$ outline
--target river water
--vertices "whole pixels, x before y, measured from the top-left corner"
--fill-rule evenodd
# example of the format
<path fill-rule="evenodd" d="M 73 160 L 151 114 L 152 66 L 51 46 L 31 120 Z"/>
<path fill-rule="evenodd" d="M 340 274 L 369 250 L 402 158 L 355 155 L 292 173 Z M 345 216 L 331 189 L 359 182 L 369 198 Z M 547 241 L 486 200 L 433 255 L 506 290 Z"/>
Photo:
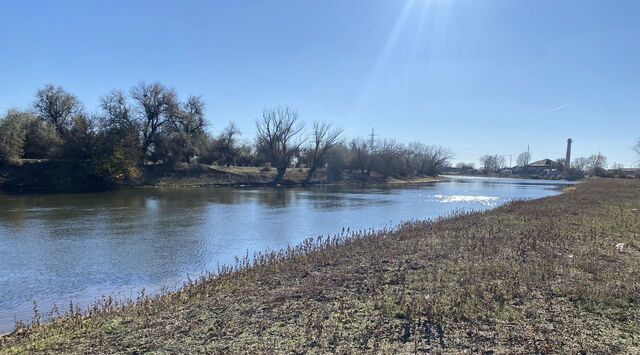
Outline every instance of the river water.
<path fill-rule="evenodd" d="M 0 194 L 0 333 L 13 330 L 16 320 L 30 320 L 33 315 L 33 301 L 37 302 L 42 311 L 50 310 L 55 302 L 64 310 L 71 300 L 86 306 L 102 295 L 136 296 L 144 287 L 152 293 L 162 287 L 175 288 L 184 282 L 188 275 L 195 276 L 207 271 L 216 271 L 219 264 L 232 264 L 235 257 L 258 251 L 280 249 L 300 242 L 307 237 L 340 233 L 344 228 L 361 229 L 392 227 L 401 222 L 442 216 L 457 210 L 482 210 L 493 208 L 512 200 L 539 198 L 558 194 L 566 183 L 534 180 L 477 178 L 453 178 L 448 181 L 417 187 L 383 188 L 329 187 L 303 189 L 287 188 L 141 189 L 89 194 L 37 195 L 16 196 Z"/>

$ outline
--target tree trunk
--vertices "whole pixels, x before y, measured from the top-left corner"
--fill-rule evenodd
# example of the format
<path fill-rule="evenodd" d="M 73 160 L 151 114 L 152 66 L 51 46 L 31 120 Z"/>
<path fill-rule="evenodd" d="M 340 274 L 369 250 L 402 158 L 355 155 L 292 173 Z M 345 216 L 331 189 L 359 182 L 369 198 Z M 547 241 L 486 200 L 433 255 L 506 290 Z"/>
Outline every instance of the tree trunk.
<path fill-rule="evenodd" d="M 282 180 L 286 172 L 286 167 L 277 166 L 277 174 L 272 183 L 272 184 L 276 185 L 280 183 Z"/>
<path fill-rule="evenodd" d="M 313 164 L 309 170 L 306 178 L 305 179 L 303 183 L 304 185 L 308 185 L 313 177 L 314 173 L 316 172 L 317 168 L 316 164 Z"/>

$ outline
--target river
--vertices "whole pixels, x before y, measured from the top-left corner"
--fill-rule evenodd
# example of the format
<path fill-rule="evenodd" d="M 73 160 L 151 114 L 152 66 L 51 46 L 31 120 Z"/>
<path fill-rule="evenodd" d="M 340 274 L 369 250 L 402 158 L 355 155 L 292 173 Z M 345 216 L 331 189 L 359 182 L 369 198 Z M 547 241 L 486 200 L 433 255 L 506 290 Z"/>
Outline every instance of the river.
<path fill-rule="evenodd" d="M 37 302 L 42 311 L 49 311 L 55 303 L 65 310 L 70 300 L 86 306 L 102 295 L 135 296 L 144 288 L 150 292 L 158 291 L 161 287 L 176 288 L 190 276 L 217 270 L 217 265 L 233 263 L 234 257 L 257 251 L 280 249 L 300 242 L 307 237 L 340 233 L 344 228 L 361 229 L 392 227 L 401 222 L 442 216 L 457 210 L 482 210 L 493 208 L 512 200 L 539 198 L 558 194 L 567 183 L 534 180 L 478 178 L 452 178 L 447 181 L 417 187 L 375 188 L 344 187 L 286 188 L 139 189 L 87 194 L 41 195 L 0 195 L 0 333 L 12 331 L 16 320 L 30 320 L 33 315 L 33 301 Z"/>

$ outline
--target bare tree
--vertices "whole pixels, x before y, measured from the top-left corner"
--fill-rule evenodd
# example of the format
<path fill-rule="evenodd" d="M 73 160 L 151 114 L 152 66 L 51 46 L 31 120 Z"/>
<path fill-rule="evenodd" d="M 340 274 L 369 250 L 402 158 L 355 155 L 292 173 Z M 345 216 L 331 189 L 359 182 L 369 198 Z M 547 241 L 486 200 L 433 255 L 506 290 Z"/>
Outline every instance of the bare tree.
<path fill-rule="evenodd" d="M 620 163 L 614 162 L 611 166 L 611 170 L 612 170 L 616 171 L 618 175 L 622 175 L 622 170 L 624 167 L 624 165 Z"/>
<path fill-rule="evenodd" d="M 228 167 L 235 163 L 238 156 L 240 152 L 241 147 L 237 144 L 237 136 L 240 135 L 240 132 L 236 125 L 231 121 L 228 126 L 224 128 L 218 137 L 216 141 L 217 154 L 222 164 L 226 165 Z"/>
<path fill-rule="evenodd" d="M 599 153 L 590 156 L 587 160 L 587 165 L 589 172 L 590 176 L 599 176 L 603 175 L 606 167 L 606 163 L 607 159 L 603 154 Z"/>
<path fill-rule="evenodd" d="M 304 127 L 300 120 L 297 112 L 287 107 L 268 108 L 263 111 L 262 119 L 256 122 L 259 142 L 265 148 L 268 158 L 277 170 L 277 174 L 273 181 L 274 184 L 279 183 L 285 175 L 287 167 L 291 164 L 292 159 L 305 141 L 297 138 Z"/>
<path fill-rule="evenodd" d="M 346 145 L 342 142 L 337 144 L 331 149 L 327 155 L 326 160 L 326 177 L 329 182 L 342 180 L 343 176 L 343 171 L 348 164 L 348 162 L 351 157 L 351 153 Z"/>
<path fill-rule="evenodd" d="M 428 175 L 433 176 L 437 175 L 439 171 L 443 167 L 447 165 L 450 160 L 454 158 L 454 153 L 450 150 L 446 148 L 439 146 L 427 146 L 425 151 L 427 164 L 425 170 L 424 166 L 422 172 Z"/>
<path fill-rule="evenodd" d="M 206 125 L 205 104 L 201 97 L 195 96 L 190 96 L 182 106 L 182 111 L 178 114 L 178 119 L 173 122 L 177 131 L 182 132 L 192 137 L 201 133 L 204 132 Z"/>
<path fill-rule="evenodd" d="M 426 146 L 422 143 L 418 142 L 410 142 L 406 148 L 405 154 L 407 158 L 407 169 L 412 173 L 418 173 L 421 171 L 424 164 L 424 151 Z"/>
<path fill-rule="evenodd" d="M 120 90 L 114 90 L 100 99 L 100 106 L 102 111 L 100 118 L 103 128 L 109 129 L 132 130 L 136 126 L 131 107 L 124 92 Z"/>
<path fill-rule="evenodd" d="M 340 137 L 342 133 L 342 129 L 335 129 L 331 130 L 331 125 L 324 122 L 314 122 L 310 145 L 305 152 L 305 158 L 309 165 L 309 170 L 306 178 L 304 182 L 306 185 L 310 182 L 319 165 L 324 164 L 324 162 L 328 152 L 336 145 L 341 143 Z"/>
<path fill-rule="evenodd" d="M 428 146 L 418 142 L 411 142 L 408 147 L 408 156 L 410 156 L 412 161 L 411 164 L 415 166 L 415 172 L 431 176 L 435 176 L 441 168 L 448 164 L 449 162 L 454 156 L 453 152 L 441 146 Z"/>
<path fill-rule="evenodd" d="M 483 155 L 480 159 L 481 166 L 485 173 L 495 173 L 502 169 L 506 163 L 505 157 L 500 155 Z"/>
<path fill-rule="evenodd" d="M 150 148 L 154 143 L 154 141 L 165 127 L 171 125 L 179 116 L 181 112 L 177 96 L 174 90 L 168 88 L 159 83 L 147 84 L 143 82 L 131 89 L 131 96 L 137 106 L 137 115 L 136 119 L 141 127 L 142 143 L 142 149 L 144 154 L 148 154 Z"/>
<path fill-rule="evenodd" d="M 37 91 L 35 100 L 33 105 L 38 118 L 45 122 L 52 124 L 60 135 L 64 136 L 72 124 L 73 116 L 79 113 L 83 110 L 79 100 L 73 95 L 67 92 L 60 86 L 56 86 L 49 84 Z"/>
<path fill-rule="evenodd" d="M 517 165 L 522 167 L 527 166 L 530 162 L 531 157 L 529 152 L 523 152 L 519 154 L 517 160 Z"/>
<path fill-rule="evenodd" d="M 365 175 L 370 176 L 372 168 L 378 154 L 378 150 L 376 146 L 373 146 L 368 142 L 361 138 L 357 138 L 352 140 L 349 147 L 353 157 L 352 168 L 359 170 L 362 175 L 367 174 Z"/>
<path fill-rule="evenodd" d="M 637 162 L 640 167 L 640 138 L 638 138 L 637 142 L 633 149 L 636 154 Z"/>
<path fill-rule="evenodd" d="M 84 113 L 80 113 L 73 116 L 72 123 L 65 136 L 66 140 L 63 147 L 63 156 L 67 159 L 90 159 L 93 155 L 96 144 L 96 137 L 97 133 L 94 120 Z"/>
<path fill-rule="evenodd" d="M 456 167 L 459 169 L 463 172 L 475 170 L 475 164 L 473 163 L 467 163 L 461 162 L 456 164 Z"/>
<path fill-rule="evenodd" d="M 592 155 L 588 158 L 588 163 L 591 168 L 603 168 L 605 167 L 607 158 L 603 155 L 600 153 Z"/>
<path fill-rule="evenodd" d="M 400 173 L 404 166 L 403 156 L 404 148 L 405 147 L 394 139 L 384 139 L 380 145 L 379 150 L 376 154 L 375 165 L 375 170 L 380 173 L 385 177 L 394 175 Z"/>
<path fill-rule="evenodd" d="M 169 125 L 163 129 L 163 136 L 168 139 L 167 150 L 168 155 L 162 159 L 172 160 L 170 159 L 186 162 L 190 162 L 192 158 L 199 156 L 206 141 L 205 132 L 206 123 L 205 110 L 205 105 L 202 99 L 196 96 L 190 96 L 187 101 L 180 105 L 180 109 L 171 121 L 172 125 L 169 130 Z"/>
<path fill-rule="evenodd" d="M 579 158 L 575 158 L 572 164 L 574 169 L 575 169 L 581 172 L 586 172 L 589 164 L 589 160 L 587 158 L 583 157 L 577 157 Z"/>

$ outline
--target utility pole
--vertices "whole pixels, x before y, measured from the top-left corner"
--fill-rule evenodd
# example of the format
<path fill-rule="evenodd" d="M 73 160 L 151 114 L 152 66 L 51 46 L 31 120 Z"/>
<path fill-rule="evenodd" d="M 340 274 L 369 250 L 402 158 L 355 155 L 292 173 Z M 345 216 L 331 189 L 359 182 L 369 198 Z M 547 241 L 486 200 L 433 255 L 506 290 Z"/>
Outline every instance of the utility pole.
<path fill-rule="evenodd" d="M 374 149 L 375 139 L 374 127 L 373 126 L 371 131 L 370 138 L 370 149 L 372 150 Z"/>
<path fill-rule="evenodd" d="M 526 165 L 528 165 L 529 164 L 531 159 L 530 150 L 530 145 L 528 145 L 527 150 L 527 158 Z"/>

